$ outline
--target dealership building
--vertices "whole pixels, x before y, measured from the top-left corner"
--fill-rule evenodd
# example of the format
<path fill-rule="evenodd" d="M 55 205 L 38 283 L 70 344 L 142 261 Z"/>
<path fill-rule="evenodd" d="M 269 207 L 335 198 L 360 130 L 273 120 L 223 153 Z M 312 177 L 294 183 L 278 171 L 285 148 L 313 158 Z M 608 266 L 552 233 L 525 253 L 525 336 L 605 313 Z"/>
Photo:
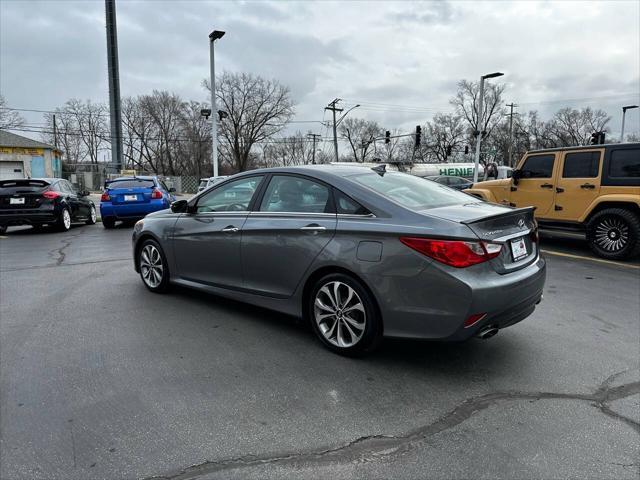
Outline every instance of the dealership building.
<path fill-rule="evenodd" d="M 0 179 L 25 178 L 62 177 L 61 151 L 50 145 L 19 135 L 6 131 L 0 130 Z"/>

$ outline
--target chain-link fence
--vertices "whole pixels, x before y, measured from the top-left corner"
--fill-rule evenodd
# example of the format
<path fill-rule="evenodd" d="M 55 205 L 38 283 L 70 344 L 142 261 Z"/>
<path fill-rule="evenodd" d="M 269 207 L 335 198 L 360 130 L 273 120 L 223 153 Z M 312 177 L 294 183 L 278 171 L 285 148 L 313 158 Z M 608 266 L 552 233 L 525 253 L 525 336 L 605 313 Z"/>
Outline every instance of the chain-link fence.
<path fill-rule="evenodd" d="M 105 181 L 119 177 L 124 175 L 101 173 L 103 172 L 63 172 L 63 178 L 68 180 L 80 190 L 101 191 L 104 187 Z M 157 175 L 170 188 L 175 188 L 177 193 L 196 193 L 200 180 L 197 176 L 167 176 Z"/>

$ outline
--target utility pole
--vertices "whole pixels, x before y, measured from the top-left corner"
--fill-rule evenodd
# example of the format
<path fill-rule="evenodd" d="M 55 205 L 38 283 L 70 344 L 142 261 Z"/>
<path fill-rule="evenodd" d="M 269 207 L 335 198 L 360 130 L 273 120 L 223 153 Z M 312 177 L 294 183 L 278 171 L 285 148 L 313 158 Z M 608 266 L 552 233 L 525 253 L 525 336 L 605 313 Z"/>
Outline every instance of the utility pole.
<path fill-rule="evenodd" d="M 338 150 L 337 133 L 336 112 L 342 112 L 342 109 L 336 107 L 337 103 L 341 101 L 341 99 L 337 98 L 330 102 L 329 105 L 324 109 L 332 111 L 333 115 L 333 139 L 334 145 L 335 161 L 338 162 L 339 160 Z"/>
<path fill-rule="evenodd" d="M 122 167 L 123 154 L 122 149 L 122 132 L 121 111 L 118 52 L 117 41 L 116 9 L 115 4 L 115 0 L 105 0 L 106 22 L 107 48 L 109 89 L 110 107 L 110 121 L 112 161 L 113 166 L 116 171 L 120 171 Z"/>
<path fill-rule="evenodd" d="M 513 123 L 514 107 L 518 106 L 512 102 L 511 104 L 507 104 L 508 107 L 510 107 L 510 113 L 508 114 L 510 118 L 509 123 L 509 139 L 508 160 L 508 167 L 512 167 L 513 143 Z"/>
<path fill-rule="evenodd" d="M 312 150 L 312 164 L 315 164 L 316 146 L 317 137 L 318 138 L 322 137 L 320 136 L 322 135 L 318 134 L 309 133 L 307 136 L 312 138 L 313 145 Z"/>
<path fill-rule="evenodd" d="M 54 146 L 57 151 L 58 148 L 57 127 L 56 117 L 55 113 L 54 115 L 53 113 L 53 130 L 54 142 Z"/>

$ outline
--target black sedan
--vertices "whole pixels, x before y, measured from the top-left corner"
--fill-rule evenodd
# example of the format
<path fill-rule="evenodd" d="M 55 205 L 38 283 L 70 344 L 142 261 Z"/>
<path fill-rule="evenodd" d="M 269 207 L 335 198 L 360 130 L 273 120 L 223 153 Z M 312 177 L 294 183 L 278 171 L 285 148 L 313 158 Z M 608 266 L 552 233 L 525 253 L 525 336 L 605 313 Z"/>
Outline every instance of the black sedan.
<path fill-rule="evenodd" d="M 70 229 L 72 222 L 83 222 L 90 225 L 96 223 L 96 207 L 88 197 L 89 191 L 77 191 L 66 179 L 52 178 L 17 179 L 0 180 L 0 233 L 4 233 L 9 225 L 31 225 L 37 228 L 47 225 L 54 225 L 59 229 L 65 231 Z"/>
<path fill-rule="evenodd" d="M 439 176 L 433 176 L 423 177 L 426 179 L 448 186 L 457 190 L 464 190 L 473 187 L 473 182 L 465 178 L 456 176 L 451 176 L 441 175 Z"/>

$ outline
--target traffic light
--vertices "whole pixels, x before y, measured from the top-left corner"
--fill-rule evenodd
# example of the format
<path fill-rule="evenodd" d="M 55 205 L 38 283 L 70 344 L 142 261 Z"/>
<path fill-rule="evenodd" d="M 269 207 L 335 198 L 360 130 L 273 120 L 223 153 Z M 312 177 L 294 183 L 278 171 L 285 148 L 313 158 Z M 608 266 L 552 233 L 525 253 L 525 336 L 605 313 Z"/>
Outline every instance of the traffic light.
<path fill-rule="evenodd" d="M 446 156 L 448 157 L 452 155 L 452 148 L 451 146 L 447 146 L 446 151 Z"/>
<path fill-rule="evenodd" d="M 385 144 L 389 144 L 390 143 L 390 139 L 391 133 L 390 131 L 386 131 L 385 134 Z"/>
<path fill-rule="evenodd" d="M 469 154 L 469 146 L 467 145 L 466 144 L 464 152 L 466 156 L 467 155 Z"/>
<path fill-rule="evenodd" d="M 416 126 L 415 140 L 415 146 L 418 147 L 420 146 L 421 142 L 421 126 L 417 125 L 419 126 Z"/>
<path fill-rule="evenodd" d="M 605 132 L 601 131 L 600 132 L 596 132 L 592 133 L 590 143 L 592 145 L 598 145 L 605 144 Z"/>

